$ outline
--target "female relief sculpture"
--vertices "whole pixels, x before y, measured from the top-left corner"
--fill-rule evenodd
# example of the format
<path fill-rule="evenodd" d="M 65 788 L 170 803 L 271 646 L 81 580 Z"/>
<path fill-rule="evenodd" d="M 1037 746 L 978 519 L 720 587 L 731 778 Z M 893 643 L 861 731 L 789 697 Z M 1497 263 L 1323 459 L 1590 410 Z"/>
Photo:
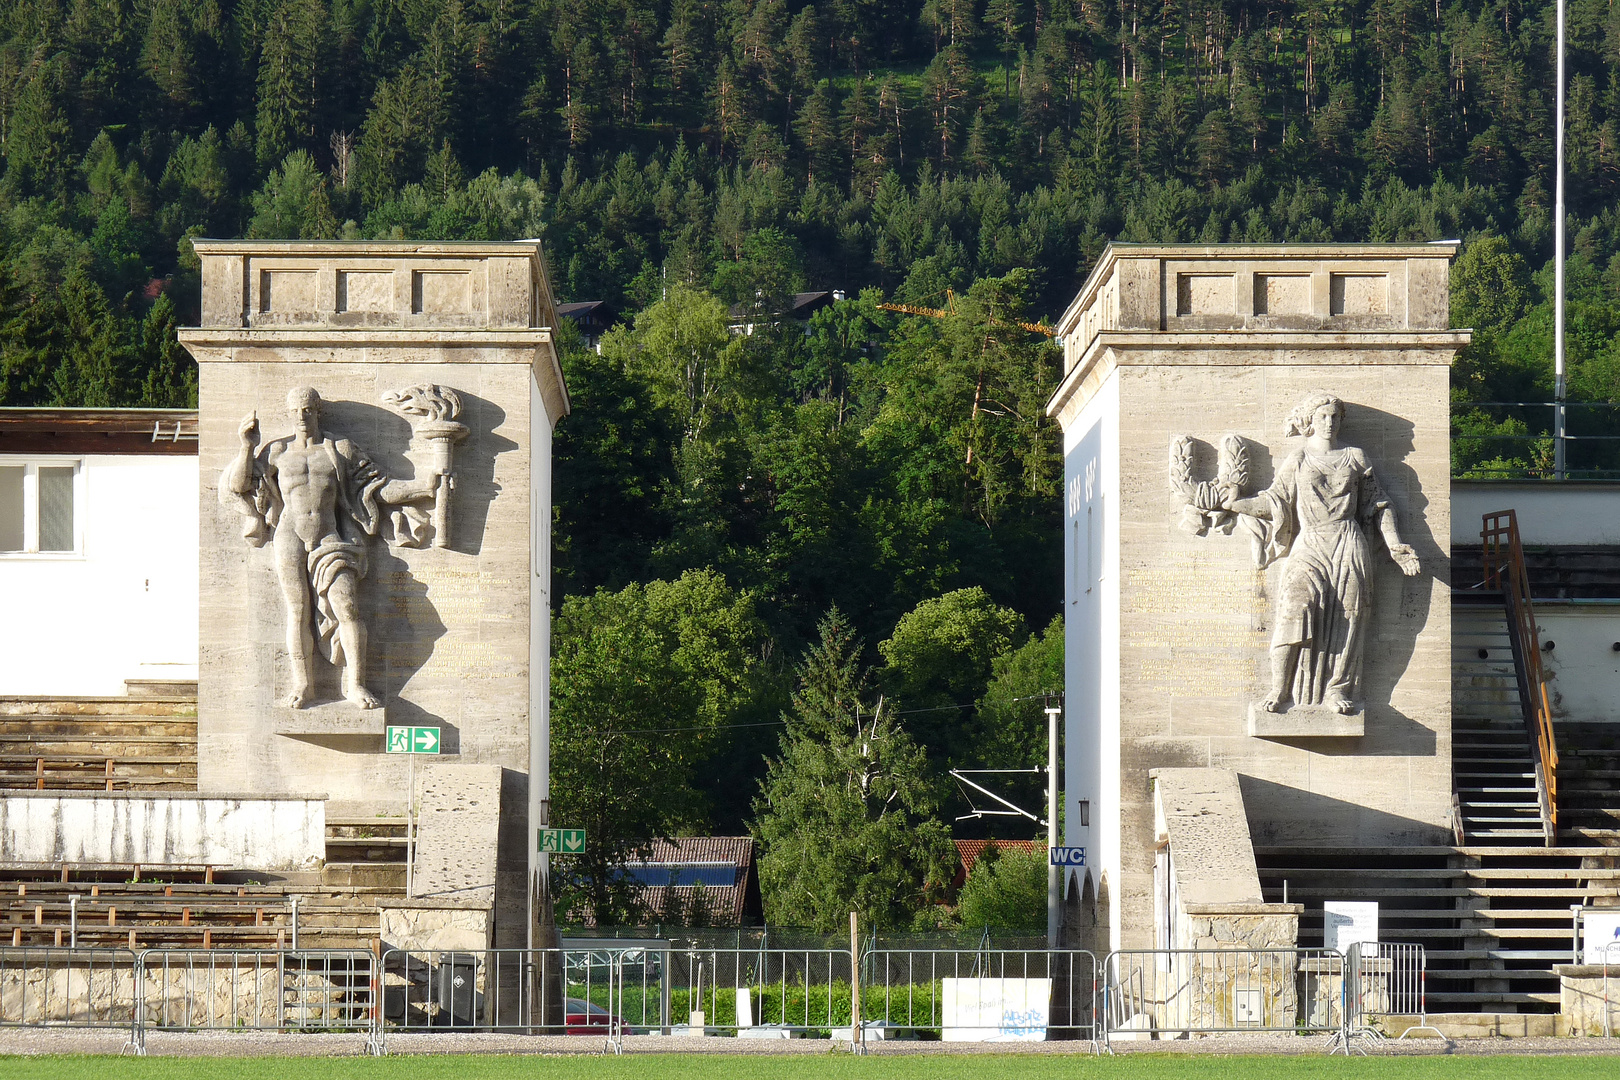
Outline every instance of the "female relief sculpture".
<path fill-rule="evenodd" d="M 1257 563 L 1261 568 L 1286 557 L 1275 599 L 1271 655 L 1271 686 L 1262 708 L 1274 714 L 1289 704 L 1321 706 L 1342 714 L 1358 712 L 1366 619 L 1370 614 L 1371 531 L 1380 532 L 1391 558 L 1407 577 L 1420 573 L 1419 559 L 1398 533 L 1395 514 L 1361 448 L 1342 445 L 1338 437 L 1345 414 L 1341 399 L 1320 391 L 1304 398 L 1289 416 L 1286 434 L 1307 439 L 1282 462 L 1269 489 L 1246 498 L 1235 484 L 1204 485 L 1196 496 L 1199 510 L 1236 512 L 1256 538 Z"/>

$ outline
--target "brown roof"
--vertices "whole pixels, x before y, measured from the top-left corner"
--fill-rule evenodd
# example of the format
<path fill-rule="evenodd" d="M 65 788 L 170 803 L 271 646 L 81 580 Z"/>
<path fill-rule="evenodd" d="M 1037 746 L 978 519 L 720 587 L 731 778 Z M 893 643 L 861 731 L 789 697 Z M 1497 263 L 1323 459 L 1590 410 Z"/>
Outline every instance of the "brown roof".
<path fill-rule="evenodd" d="M 0 407 L 0 453 L 47 454 L 175 454 L 196 456 L 197 450 L 198 415 L 196 410 L 164 409 L 112 409 Z"/>
<path fill-rule="evenodd" d="M 992 843 L 1001 848 L 1008 848 L 1026 851 L 1044 849 L 1045 843 L 1031 840 L 1016 840 L 960 839 L 954 841 L 961 866 L 953 883 L 953 888 L 959 888 L 964 884 L 974 865 L 987 846 Z"/>
<path fill-rule="evenodd" d="M 740 926 L 761 917 L 761 906 L 754 866 L 754 840 L 750 837 L 683 837 L 653 841 L 647 859 L 629 861 L 625 870 L 643 881 L 639 888 L 640 899 L 653 922 L 682 925 L 700 914 L 693 907 L 701 894 L 701 923 L 717 927 Z M 587 916 L 585 925 L 595 925 Z"/>
<path fill-rule="evenodd" d="M 752 837 L 681 837 L 670 840 L 655 840 L 646 864 L 710 862 L 727 862 L 740 868 L 753 866 L 754 841 Z"/>

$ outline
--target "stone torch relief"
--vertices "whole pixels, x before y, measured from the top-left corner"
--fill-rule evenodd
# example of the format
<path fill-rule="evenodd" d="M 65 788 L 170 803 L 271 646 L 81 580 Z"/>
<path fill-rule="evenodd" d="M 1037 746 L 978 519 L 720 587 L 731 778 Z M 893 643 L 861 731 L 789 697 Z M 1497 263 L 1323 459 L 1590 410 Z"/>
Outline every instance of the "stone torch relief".
<path fill-rule="evenodd" d="M 322 398 L 315 389 L 301 386 L 290 391 L 285 402 L 293 433 L 261 445 L 256 411 L 239 423 L 239 451 L 220 476 L 219 501 L 245 517 L 243 536 L 253 548 L 270 544 L 286 615 L 286 642 L 292 674 L 292 690 L 279 704 L 297 710 L 312 704 L 316 651 L 341 670 L 342 697 L 362 709 L 377 709 L 383 702 L 367 688 L 367 633 L 358 598 L 359 582 L 368 575 L 371 542 L 379 536 L 384 513 L 391 514 L 399 546 L 422 547 L 431 528 L 436 547 L 448 544 L 451 447 L 468 433 L 456 420 L 461 405 L 454 391 L 434 386 L 418 386 L 385 395 L 384 400 L 412 419 L 430 459 L 414 480 L 390 479 L 361 447 L 321 429 Z"/>
<path fill-rule="evenodd" d="M 1396 514 L 1363 450 L 1339 439 L 1344 419 L 1344 402 L 1329 392 L 1313 392 L 1302 399 L 1288 417 L 1284 435 L 1305 440 L 1284 457 L 1268 489 L 1250 492 L 1247 444 L 1235 434 L 1223 438 L 1217 479 L 1198 483 L 1192 479 L 1190 438 L 1180 435 L 1171 441 L 1171 487 L 1184 501 L 1179 524 L 1199 536 L 1213 529 L 1228 534 L 1237 523 L 1251 536 L 1255 565 L 1262 569 L 1279 562 L 1282 570 L 1273 591 L 1269 689 L 1264 700 L 1250 705 L 1250 731 L 1266 728 L 1264 716 L 1294 712 L 1303 725 L 1280 733 L 1309 735 L 1313 717 L 1324 721 L 1323 734 L 1337 734 L 1332 719 L 1362 715 L 1362 668 L 1366 633 L 1371 611 L 1371 570 L 1376 539 L 1406 577 L 1421 573 L 1419 558 L 1399 534 Z"/>

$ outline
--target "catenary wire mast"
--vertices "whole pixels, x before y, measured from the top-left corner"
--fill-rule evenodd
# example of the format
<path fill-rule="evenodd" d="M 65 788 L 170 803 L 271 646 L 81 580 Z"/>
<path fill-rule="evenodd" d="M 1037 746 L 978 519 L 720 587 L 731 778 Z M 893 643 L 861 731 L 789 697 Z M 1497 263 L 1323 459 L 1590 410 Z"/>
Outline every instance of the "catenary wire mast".
<path fill-rule="evenodd" d="M 1049 948 L 1056 948 L 1059 936 L 1062 876 L 1061 868 L 1051 858 L 1059 843 L 1059 723 L 1062 712 L 1063 696 L 1046 694 L 1016 700 L 1031 700 L 1038 696 L 1044 701 L 1043 711 L 1048 722 L 1048 758 L 1046 766 L 1021 769 L 950 769 L 948 774 L 962 785 L 969 801 L 970 813 L 956 817 L 960 821 L 1000 816 L 1025 818 L 1047 830 L 1048 873 L 1047 880 L 1047 935 Z M 1044 773 L 1047 779 L 1046 814 L 1044 818 L 1022 808 L 970 777 L 977 775 L 1039 775 Z M 969 788 L 1001 805 L 1002 809 L 981 808 L 973 803 Z"/>
<path fill-rule="evenodd" d="M 1566 438 L 1565 267 L 1566 218 L 1565 193 L 1565 46 L 1566 0 L 1558 0 L 1556 20 L 1556 95 L 1555 248 L 1555 308 L 1554 345 L 1555 357 L 1554 442 L 1554 471 L 1556 481 L 1565 479 L 1567 466 L 1565 450 Z"/>

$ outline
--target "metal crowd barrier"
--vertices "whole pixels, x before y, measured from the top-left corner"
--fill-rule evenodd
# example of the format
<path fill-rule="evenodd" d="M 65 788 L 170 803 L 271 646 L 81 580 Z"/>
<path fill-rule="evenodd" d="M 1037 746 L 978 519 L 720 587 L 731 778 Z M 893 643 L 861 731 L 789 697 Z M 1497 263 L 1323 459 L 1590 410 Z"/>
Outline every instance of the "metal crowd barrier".
<path fill-rule="evenodd" d="M 872 949 L 862 955 L 858 972 L 845 949 L 704 948 L 693 943 L 604 941 L 560 950 L 387 950 L 380 958 L 365 950 L 307 950 L 0 948 L 0 1026 L 60 1026 L 128 1029 L 133 1050 L 143 1053 L 148 1030 L 294 1030 L 361 1033 L 370 1052 L 385 1053 L 388 1034 L 460 1030 L 595 1035 L 619 1052 L 626 1034 L 729 1035 L 746 1038 L 839 1037 L 864 1041 L 902 1035 L 934 1034 L 948 1041 L 1073 1038 L 1096 1041 L 1239 1032 L 1334 1033 L 1334 1048 L 1350 1052 L 1354 1039 L 1379 1037 L 1371 1022 L 1375 1017 L 1416 1016 L 1402 1037 L 1427 1026 L 1424 948 L 1391 943 L 1351 948 L 1348 957 L 1329 949 L 1239 949 L 1119 950 L 1101 963 L 1088 951 Z M 862 989 L 859 1016 L 851 1016 L 856 975 Z"/>
<path fill-rule="evenodd" d="M 1345 958 L 1332 949 L 1277 948 L 1273 949 L 1219 949 L 1119 950 L 1107 955 L 1103 976 L 1102 1024 L 1104 1041 L 1240 1032 L 1344 1033 Z"/>
<path fill-rule="evenodd" d="M 139 1053 L 142 1043 L 137 988 L 141 960 L 133 950 L 115 948 L 0 947 L 0 1027 L 46 1026 L 55 1027 L 128 1029 L 131 1047 Z"/>
<path fill-rule="evenodd" d="M 153 1028 L 186 1031 L 292 1030 L 360 1033 L 372 1038 L 376 1009 L 375 958 L 369 950 L 248 950 L 161 948 L 140 953 L 138 1049 L 143 1046 L 146 1032 Z"/>
<path fill-rule="evenodd" d="M 1084 950 L 961 950 L 873 949 L 862 958 L 862 1009 L 867 1039 L 887 1037 L 890 1032 L 938 1034 L 944 1041 L 995 1041 L 1044 1040 L 1052 1037 L 1099 1041 L 1097 998 L 1099 967 L 1095 954 Z"/>
<path fill-rule="evenodd" d="M 744 1037 L 788 1037 L 849 1027 L 851 962 L 848 951 L 756 948 L 680 947 L 679 942 L 621 944 L 605 939 L 584 949 L 459 951 L 387 950 L 380 963 L 382 981 L 378 1044 L 385 1047 L 386 1035 L 460 1028 L 528 1034 L 563 1033 L 601 1037 L 620 1050 L 624 1034 L 708 1035 L 744 1033 Z"/>
<path fill-rule="evenodd" d="M 1426 1006 L 1426 954 L 1422 944 L 1400 943 L 1352 943 L 1346 955 L 1345 1015 L 1343 1048 L 1348 1053 L 1355 1038 L 1382 1041 L 1387 1037 L 1369 1022 L 1376 1017 L 1416 1017 L 1418 1022 L 1407 1027 L 1397 1038 L 1404 1038 L 1417 1030 L 1440 1031 L 1427 1023 Z"/>
<path fill-rule="evenodd" d="M 0 948 L 0 1026 L 128 1028 L 130 1049 L 144 1054 L 147 1033 L 154 1028 L 180 1030 L 295 1030 L 344 1031 L 365 1035 L 369 1046 L 375 1026 L 374 956 L 367 950 L 323 950 L 313 951 L 202 949 L 19 948 Z"/>
<path fill-rule="evenodd" d="M 1620 942 L 1611 942 L 1602 949 L 1602 973 L 1603 1031 L 1606 1038 L 1613 1037 L 1610 980 L 1610 967 L 1620 962 Z"/>

